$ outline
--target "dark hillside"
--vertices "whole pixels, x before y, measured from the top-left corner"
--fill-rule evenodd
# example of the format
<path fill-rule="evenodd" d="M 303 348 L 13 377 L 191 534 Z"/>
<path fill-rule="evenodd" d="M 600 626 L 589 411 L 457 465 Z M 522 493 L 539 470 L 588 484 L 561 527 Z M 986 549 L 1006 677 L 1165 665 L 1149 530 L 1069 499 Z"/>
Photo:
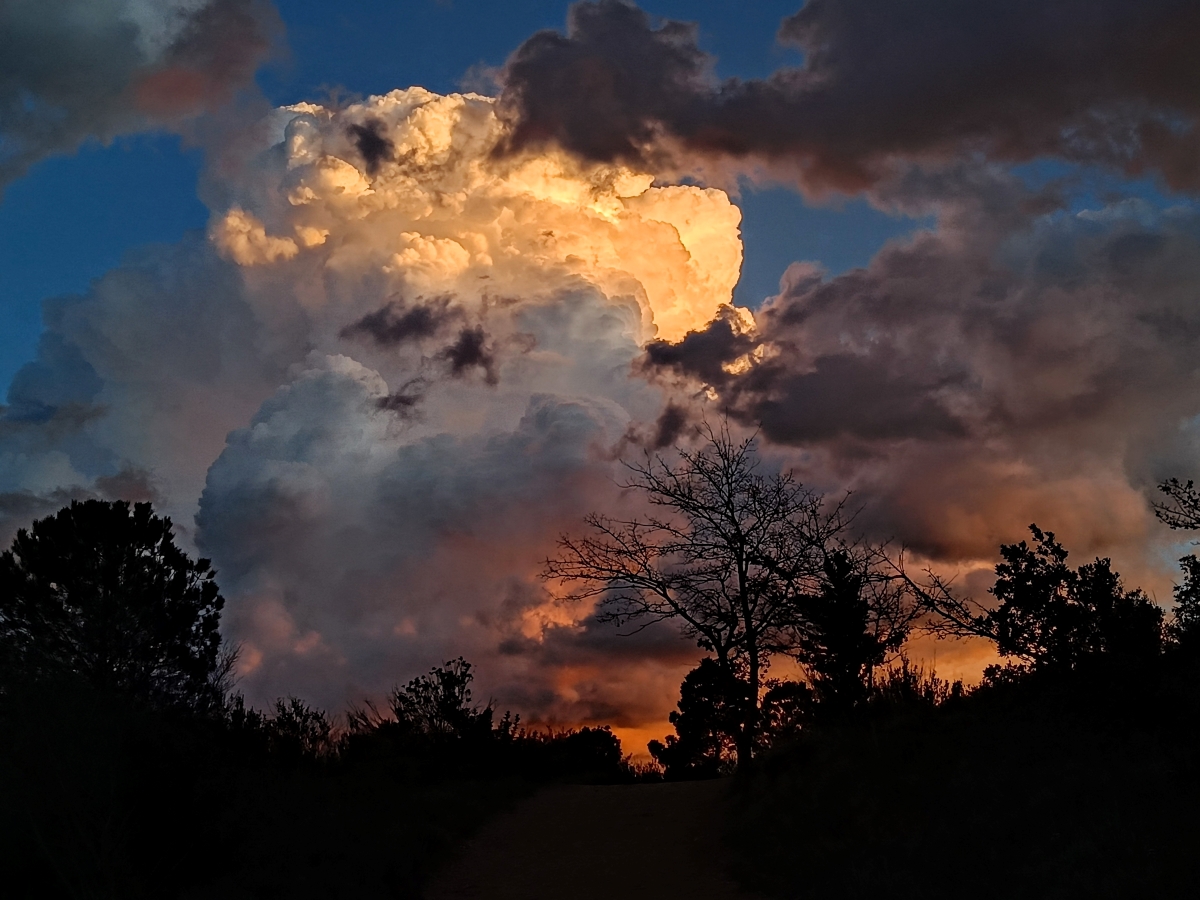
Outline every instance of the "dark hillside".
<path fill-rule="evenodd" d="M 740 780 L 732 838 L 744 882 L 782 898 L 1016 898 L 1196 897 L 1200 889 L 1200 859 L 1194 851 L 1200 838 L 1200 771 L 1197 767 L 1200 702 L 1194 691 L 1196 667 L 1173 659 L 1140 671 L 1093 670 L 988 684 L 967 696 L 935 703 L 918 698 L 874 704 L 848 721 L 815 729 Z"/>

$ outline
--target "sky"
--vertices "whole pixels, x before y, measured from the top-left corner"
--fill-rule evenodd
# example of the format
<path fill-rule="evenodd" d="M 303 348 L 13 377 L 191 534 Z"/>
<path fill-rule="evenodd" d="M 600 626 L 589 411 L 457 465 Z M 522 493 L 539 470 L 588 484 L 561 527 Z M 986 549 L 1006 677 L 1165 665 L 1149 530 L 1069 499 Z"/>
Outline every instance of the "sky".
<path fill-rule="evenodd" d="M 92 137 L 75 151 L 43 158 L 22 178 L 6 186 L 0 209 L 0 309 L 6 326 L 0 334 L 0 383 L 7 385 L 19 367 L 32 358 L 41 329 L 41 301 L 48 297 L 83 292 L 91 281 L 120 263 L 125 251 L 152 242 L 176 242 L 186 231 L 205 228 L 209 212 L 196 194 L 204 159 L 203 149 L 175 134 L 151 131 L 104 141 Z M 309 1 L 276 3 L 286 32 L 281 50 L 258 71 L 255 80 L 270 103 L 284 104 L 340 92 L 348 96 L 364 96 L 414 84 L 445 94 L 502 62 L 534 30 L 564 26 L 567 4 L 560 2 L 439 2 L 435 0 L 349 0 L 331 14 L 329 4 Z M 747 185 L 742 199 L 747 265 L 737 289 L 738 302 L 754 306 L 777 290 L 779 273 L 798 255 L 819 259 L 834 272 L 865 263 L 886 239 L 911 229 L 911 222 L 851 201 L 849 210 L 807 206 L 787 188 Z M 667 4 L 654 12 L 700 22 L 702 45 L 716 55 L 722 76 L 761 77 L 799 55 L 775 44 L 775 30 L 794 4 L 759 0 L 742 10 L 717 2 Z"/>
<path fill-rule="evenodd" d="M 665 625 L 625 639 L 537 578 L 540 563 L 587 512 L 637 509 L 616 483 L 628 454 L 662 450 L 663 422 L 727 414 L 736 429 L 758 432 L 765 465 L 790 468 L 814 489 L 862 502 L 858 525 L 983 597 L 1000 542 L 1018 541 L 1031 521 L 1059 534 L 1077 562 L 1099 554 L 1166 603 L 1183 541 L 1158 525 L 1149 506 L 1159 479 L 1196 476 L 1200 297 L 1200 65 L 1193 52 L 1200 14 L 1184 0 L 955 3 L 923 0 L 881 8 L 868 0 L 631 3 L 319 2 L 247 0 L 14 0 L 0 15 L 0 231 L 0 378 L 9 388 L 0 416 L 0 538 L 76 496 L 153 500 L 221 573 L 227 638 L 241 645 L 241 686 L 255 703 L 294 693 L 336 710 L 461 653 L 476 663 L 483 693 L 541 723 L 613 725 L 634 742 L 661 735 L 680 680 L 699 653 Z M 949 675 L 978 673 L 980 651 L 945 644 L 921 647 Z"/>

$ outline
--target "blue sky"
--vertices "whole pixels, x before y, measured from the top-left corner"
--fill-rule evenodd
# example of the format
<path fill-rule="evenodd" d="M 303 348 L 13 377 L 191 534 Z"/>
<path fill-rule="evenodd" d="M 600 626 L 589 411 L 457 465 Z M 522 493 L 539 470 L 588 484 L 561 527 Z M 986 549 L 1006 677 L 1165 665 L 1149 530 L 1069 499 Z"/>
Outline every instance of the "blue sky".
<path fill-rule="evenodd" d="M 170 135 L 143 135 L 118 139 L 106 147 L 93 141 L 74 155 L 47 158 L 7 188 L 0 205 L 0 386 L 6 386 L 18 368 L 32 357 L 41 328 L 41 302 L 46 298 L 83 291 L 91 280 L 117 265 L 127 250 L 150 242 L 176 242 L 186 230 L 204 228 L 208 215 L 196 192 L 203 154 Z M 260 71 L 258 82 L 270 101 L 279 104 L 326 95 L 333 90 L 365 95 L 418 84 L 440 93 L 460 89 L 466 74 L 499 64 L 537 28 L 563 28 L 568 4 L 565 0 L 514 0 L 502 4 L 480 0 L 349 0 L 333 5 L 312 0 L 282 0 L 276 4 L 286 26 L 286 53 Z M 833 274 L 865 263 L 885 240 L 913 229 L 913 221 L 892 218 L 857 200 L 835 208 L 809 208 L 791 189 L 746 187 L 738 201 L 744 212 L 745 263 L 735 299 L 752 307 L 773 292 L 789 261 L 818 260 Z M 798 8 L 797 0 L 755 0 L 739 4 L 666 0 L 646 6 L 657 15 L 699 22 L 702 45 L 718 57 L 718 73 L 724 77 L 759 77 L 800 59 L 795 52 L 776 44 L 774 36 L 781 19 Z"/>

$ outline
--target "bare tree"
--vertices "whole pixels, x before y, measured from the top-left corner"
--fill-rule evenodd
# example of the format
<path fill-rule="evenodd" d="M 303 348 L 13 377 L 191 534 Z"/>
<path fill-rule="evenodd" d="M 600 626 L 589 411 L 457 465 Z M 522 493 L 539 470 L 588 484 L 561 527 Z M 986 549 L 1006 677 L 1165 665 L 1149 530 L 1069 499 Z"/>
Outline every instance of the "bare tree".
<path fill-rule="evenodd" d="M 1200 492 L 1191 480 L 1184 482 L 1171 478 L 1159 484 L 1159 490 L 1168 497 L 1167 502 L 1153 504 L 1156 516 L 1172 529 L 1185 530 L 1193 530 L 1200 529 Z"/>
<path fill-rule="evenodd" d="M 828 507 L 821 496 L 805 488 L 789 473 L 759 474 L 755 438 L 735 441 L 724 422 L 719 429 L 705 423 L 700 426 L 701 450 L 676 449 L 677 461 L 648 455 L 644 462 L 627 464 L 632 477 L 623 487 L 641 492 L 655 513 L 626 520 L 593 513 L 585 519 L 591 533 L 583 537 L 561 537 L 558 555 L 546 561 L 542 577 L 568 585 L 570 600 L 600 599 L 598 618 L 620 625 L 675 620 L 702 648 L 712 652 L 723 673 L 746 680 L 750 699 L 736 743 L 739 763 L 752 758 L 759 728 L 759 697 L 764 668 L 770 654 L 790 645 L 802 599 L 818 591 L 826 548 L 847 525 L 840 505 Z"/>

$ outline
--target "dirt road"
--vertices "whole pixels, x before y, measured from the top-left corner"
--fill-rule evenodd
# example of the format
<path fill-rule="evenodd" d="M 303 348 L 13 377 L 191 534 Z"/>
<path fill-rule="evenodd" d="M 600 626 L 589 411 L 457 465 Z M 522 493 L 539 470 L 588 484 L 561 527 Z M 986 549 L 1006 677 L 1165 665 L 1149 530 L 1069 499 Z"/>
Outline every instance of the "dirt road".
<path fill-rule="evenodd" d="M 428 900 L 652 900 L 752 900 L 728 878 L 718 832 L 725 785 L 721 781 L 666 784 L 606 786 L 566 786 L 548 789 L 488 824 L 428 888 Z"/>

